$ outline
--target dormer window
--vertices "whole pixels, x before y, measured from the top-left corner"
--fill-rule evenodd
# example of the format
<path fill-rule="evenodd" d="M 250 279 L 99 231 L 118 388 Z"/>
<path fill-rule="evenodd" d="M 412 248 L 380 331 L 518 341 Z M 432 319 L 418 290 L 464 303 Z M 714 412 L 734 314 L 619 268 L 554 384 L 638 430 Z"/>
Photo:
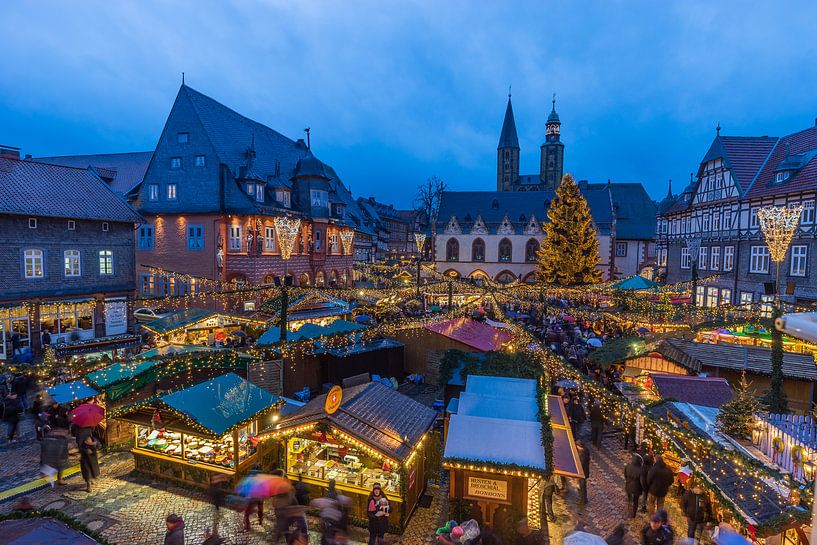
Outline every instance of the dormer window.
<path fill-rule="evenodd" d="M 495 210 L 499 208 L 499 204 L 498 199 L 494 199 L 491 204 L 491 208 Z"/>
<path fill-rule="evenodd" d="M 280 204 L 288 208 L 290 205 L 290 192 L 286 190 L 280 189 L 275 191 L 275 200 Z"/>
<path fill-rule="evenodd" d="M 312 189 L 310 193 L 311 199 L 311 206 L 316 207 L 328 207 L 328 192 L 321 190 L 316 190 Z"/>
<path fill-rule="evenodd" d="M 253 182 L 247 182 L 246 187 L 246 191 L 248 195 L 253 196 L 255 195 L 256 191 L 256 184 Z"/>
<path fill-rule="evenodd" d="M 265 201 L 264 200 L 264 186 L 261 184 L 256 184 L 256 188 L 255 197 L 256 201 L 261 202 Z"/>
<path fill-rule="evenodd" d="M 779 172 L 776 174 L 775 181 L 777 183 L 781 183 L 788 179 L 790 176 L 790 172 L 788 171 L 782 171 L 784 172 Z"/>

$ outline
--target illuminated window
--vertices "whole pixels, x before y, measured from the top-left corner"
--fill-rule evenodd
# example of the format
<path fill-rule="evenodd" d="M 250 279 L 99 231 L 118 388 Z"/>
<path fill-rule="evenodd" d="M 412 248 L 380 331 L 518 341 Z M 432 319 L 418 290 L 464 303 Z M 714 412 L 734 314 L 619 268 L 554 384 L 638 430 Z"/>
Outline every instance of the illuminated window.
<path fill-rule="evenodd" d="M 42 250 L 36 249 L 28 249 L 24 251 L 24 268 L 25 278 L 32 279 L 43 278 L 44 274 L 43 267 L 43 254 Z"/>
<path fill-rule="evenodd" d="M 113 260 L 113 254 L 112 250 L 99 250 L 99 269 L 100 275 L 112 275 L 114 271 Z"/>
<path fill-rule="evenodd" d="M 77 277 L 81 275 L 80 256 L 80 250 L 64 250 L 64 269 L 66 277 Z"/>
<path fill-rule="evenodd" d="M 751 248 L 749 273 L 757 273 L 766 274 L 769 272 L 770 260 L 770 256 L 768 247 L 764 245 L 765 246 L 752 246 Z"/>

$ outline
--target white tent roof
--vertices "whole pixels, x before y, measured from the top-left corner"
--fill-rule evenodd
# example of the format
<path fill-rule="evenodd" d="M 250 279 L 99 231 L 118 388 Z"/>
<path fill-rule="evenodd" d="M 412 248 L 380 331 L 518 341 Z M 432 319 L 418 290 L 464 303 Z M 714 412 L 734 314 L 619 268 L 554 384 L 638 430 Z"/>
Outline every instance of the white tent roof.
<path fill-rule="evenodd" d="M 445 458 L 456 458 L 478 462 L 482 461 L 494 464 L 512 464 L 545 470 L 544 453 L 541 435 L 541 424 L 536 422 L 455 414 L 450 417 L 449 426 L 444 455 Z"/>
<path fill-rule="evenodd" d="M 495 396 L 514 397 L 530 397 L 535 399 L 536 395 L 536 381 L 532 379 L 527 379 L 500 377 L 473 375 L 468 375 L 466 382 L 466 391 L 470 393 Z"/>
<path fill-rule="evenodd" d="M 538 421 L 537 415 L 538 409 L 536 401 L 534 397 L 505 396 L 476 394 L 465 390 L 460 395 L 457 414 L 465 416 L 476 416 L 525 421 Z"/>

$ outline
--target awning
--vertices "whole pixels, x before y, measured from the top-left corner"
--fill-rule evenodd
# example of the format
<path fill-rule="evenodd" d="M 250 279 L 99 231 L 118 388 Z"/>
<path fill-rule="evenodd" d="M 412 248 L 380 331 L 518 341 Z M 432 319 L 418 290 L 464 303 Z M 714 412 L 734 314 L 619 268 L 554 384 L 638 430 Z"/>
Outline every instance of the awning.
<path fill-rule="evenodd" d="M 551 426 L 553 438 L 553 457 L 554 473 L 561 475 L 584 478 L 584 473 L 579 460 L 578 453 L 569 423 L 564 405 L 560 396 L 548 395 L 548 411 L 551 417 Z"/>
<path fill-rule="evenodd" d="M 52 399 L 58 403 L 69 403 L 90 398 L 100 394 L 99 391 L 89 386 L 82 381 L 78 380 L 72 382 L 60 384 L 46 388 L 46 392 L 50 395 Z"/>
<path fill-rule="evenodd" d="M 658 284 L 641 276 L 637 275 L 619 281 L 611 285 L 610 288 L 615 289 L 639 291 L 637 290 L 654 290 L 658 288 Z"/>
<path fill-rule="evenodd" d="M 172 313 L 142 325 L 143 328 L 156 334 L 161 335 L 165 335 L 174 331 L 192 328 L 196 324 L 212 319 L 219 319 L 219 325 L 214 327 L 222 327 L 244 323 L 250 323 L 258 325 L 263 324 L 264 322 L 241 316 L 212 311 L 207 309 L 197 308 L 191 308 Z"/>
<path fill-rule="evenodd" d="M 142 341 L 141 337 L 137 335 L 123 334 L 79 341 L 71 343 L 57 344 L 54 347 L 56 355 L 62 357 L 73 355 L 82 354 L 134 347 L 141 345 Z"/>

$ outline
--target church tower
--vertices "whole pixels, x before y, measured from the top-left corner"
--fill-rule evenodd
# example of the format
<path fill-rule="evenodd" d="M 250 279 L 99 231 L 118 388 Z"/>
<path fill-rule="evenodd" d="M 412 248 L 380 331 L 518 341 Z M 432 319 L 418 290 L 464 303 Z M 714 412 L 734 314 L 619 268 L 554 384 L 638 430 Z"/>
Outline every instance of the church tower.
<path fill-rule="evenodd" d="M 497 191 L 512 191 L 519 177 L 519 166 L 520 150 L 514 116 L 511 101 L 511 95 L 509 91 L 507 105 L 503 124 L 498 146 L 497 161 Z"/>
<path fill-rule="evenodd" d="M 555 92 L 552 101 L 552 110 L 547 119 L 546 126 L 546 139 L 545 143 L 541 145 L 540 174 L 540 178 L 545 190 L 555 190 L 558 186 L 563 175 L 563 165 L 564 145 L 560 140 L 560 119 L 555 109 Z"/>

